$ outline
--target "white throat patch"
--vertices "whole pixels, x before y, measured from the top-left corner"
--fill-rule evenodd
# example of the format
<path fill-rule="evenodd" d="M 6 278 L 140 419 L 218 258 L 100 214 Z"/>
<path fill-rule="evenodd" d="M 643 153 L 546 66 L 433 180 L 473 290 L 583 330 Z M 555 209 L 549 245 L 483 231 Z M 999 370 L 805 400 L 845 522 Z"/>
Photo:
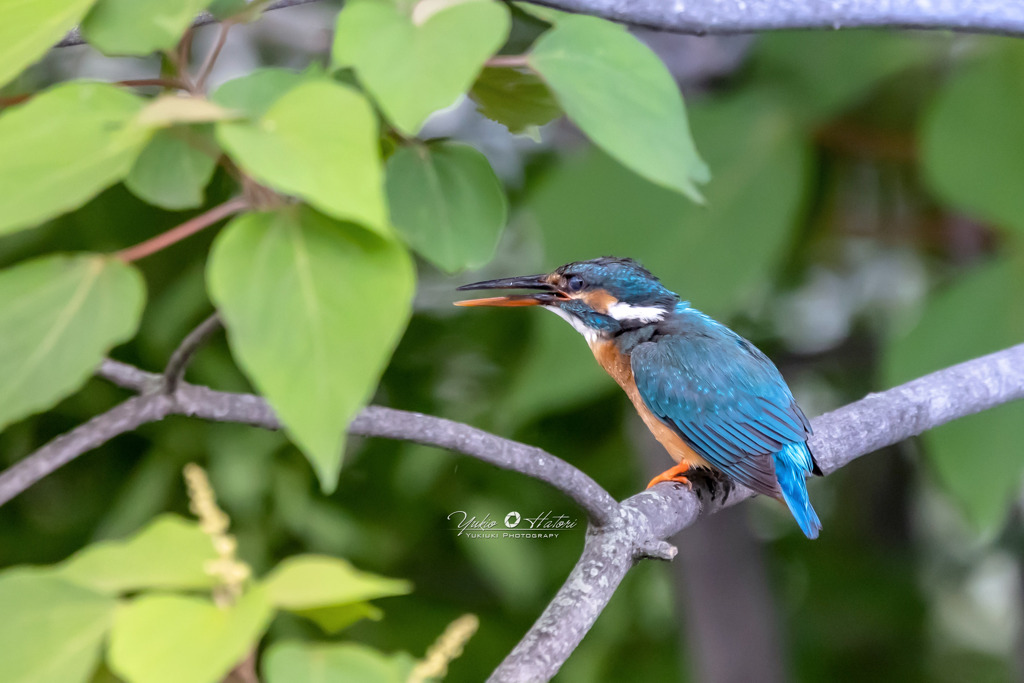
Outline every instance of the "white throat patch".
<path fill-rule="evenodd" d="M 660 307 L 654 306 L 648 307 L 640 306 L 636 306 L 620 301 L 618 301 L 608 307 L 607 314 L 615 319 L 619 321 L 638 321 L 644 323 L 648 323 L 662 320 L 666 314 L 666 310 Z"/>
<path fill-rule="evenodd" d="M 583 335 L 589 345 L 593 345 L 598 339 L 598 332 L 588 327 L 579 319 L 567 313 L 557 306 L 542 306 L 547 310 L 551 311 L 571 324 L 576 331 Z"/>

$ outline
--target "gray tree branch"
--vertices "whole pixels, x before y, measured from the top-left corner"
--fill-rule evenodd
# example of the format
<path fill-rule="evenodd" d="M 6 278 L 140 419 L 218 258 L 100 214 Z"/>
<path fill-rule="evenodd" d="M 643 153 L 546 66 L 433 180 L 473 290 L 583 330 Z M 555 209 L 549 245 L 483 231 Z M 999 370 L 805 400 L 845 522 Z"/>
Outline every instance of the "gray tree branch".
<path fill-rule="evenodd" d="M 692 0 L 669 2 L 665 0 L 525 0 L 532 3 L 573 13 L 594 15 L 623 23 L 679 33 L 701 35 L 745 33 L 772 30 L 801 29 L 843 29 L 878 27 L 939 30 L 1024 36 L 1024 4 L 1016 0 L 836 0 Z M 269 4 L 264 11 L 306 4 L 318 0 L 282 0 Z M 84 40 L 76 28 L 55 47 L 83 44 Z M 192 25 L 199 26 L 218 21 L 205 11 Z"/>
<path fill-rule="evenodd" d="M 602 528 L 588 528 L 583 554 L 565 583 L 530 630 L 488 679 L 492 683 L 548 681 L 581 641 L 626 574 L 652 542 L 665 540 L 693 523 L 700 517 L 754 495 L 748 489 L 738 488 L 726 499 L 700 501 L 699 490 L 693 492 L 670 484 L 661 484 L 623 501 L 614 520 Z M 865 454 L 909 438 L 937 426 L 1024 397 L 1024 343 L 920 378 L 881 393 L 877 393 L 811 420 L 815 432 L 809 443 L 823 471 L 827 474 Z"/>
<path fill-rule="evenodd" d="M 526 0 L 569 12 L 594 15 L 624 23 L 680 33 L 701 35 L 742 33 L 790 29 L 842 29 L 876 27 L 928 29 L 1024 36 L 1024 4 L 1016 0 L 855 0 L 690 0 L 669 2 L 665 0 Z"/>
<path fill-rule="evenodd" d="M 281 429 L 281 425 L 272 409 L 263 398 L 254 395 L 223 392 L 178 381 L 176 390 L 167 392 L 165 376 L 146 372 L 127 364 L 105 359 L 96 374 L 121 387 L 142 393 L 67 433 L 54 439 L 0 474 L 0 506 L 39 480 L 77 457 L 111 439 L 146 423 L 161 420 L 170 415 L 186 415 L 214 421 L 240 423 L 273 430 Z M 406 440 L 451 450 L 475 457 L 496 466 L 529 475 L 551 485 L 575 501 L 587 514 L 592 523 L 599 526 L 608 522 L 618 505 L 615 499 L 586 474 L 564 461 L 538 448 L 515 442 L 457 422 L 412 412 L 377 406 L 368 406 L 349 425 L 349 432 L 355 435 Z M 205 331 L 208 320 L 196 329 Z"/>
<path fill-rule="evenodd" d="M 672 558 L 676 551 L 665 540 L 700 518 L 754 495 L 739 487 L 728 498 L 701 499 L 701 490 L 662 484 L 618 503 L 586 474 L 543 450 L 492 435 L 464 424 L 425 415 L 371 405 L 358 415 L 349 427 L 352 434 L 408 440 L 458 451 L 545 481 L 575 500 L 591 517 L 582 556 L 565 583 L 531 629 L 489 678 L 494 682 L 549 681 L 587 633 L 630 568 L 642 557 Z M 832 472 L 858 457 L 950 421 L 1024 397 L 1024 344 L 942 370 L 858 401 L 811 421 L 816 432 L 809 443 L 825 473 Z M 175 391 L 166 393 L 164 378 L 115 361 L 105 361 L 96 374 L 124 387 L 142 393 L 47 444 L 0 475 L 0 505 L 66 463 L 118 435 L 173 414 L 279 429 L 281 425 L 265 400 L 253 395 L 222 392 L 181 382 Z"/>

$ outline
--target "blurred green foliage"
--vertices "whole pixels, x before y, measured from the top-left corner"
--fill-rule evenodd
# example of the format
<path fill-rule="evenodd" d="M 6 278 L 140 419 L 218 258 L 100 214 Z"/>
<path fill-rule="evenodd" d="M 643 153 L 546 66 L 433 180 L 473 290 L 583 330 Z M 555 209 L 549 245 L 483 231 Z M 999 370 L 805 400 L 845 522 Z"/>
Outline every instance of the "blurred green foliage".
<path fill-rule="evenodd" d="M 775 358 L 809 413 L 820 412 L 890 385 L 1021 341 L 1024 331 L 1022 216 L 1024 68 L 1019 46 L 1008 40 L 876 32 L 803 33 L 759 35 L 738 69 L 687 94 L 686 119 L 713 180 L 700 188 L 706 207 L 626 169 L 664 141 L 660 130 L 638 125 L 623 146 L 577 120 L 593 146 L 562 122 L 542 129 L 544 144 L 516 157 L 523 182 L 506 185 L 510 223 L 482 277 L 538 272 L 574 260 L 609 254 L 637 257 L 694 306 L 733 325 Z M 343 557 L 362 570 L 409 579 L 413 593 L 307 621 L 312 604 L 243 622 L 268 626 L 262 672 L 267 681 L 296 680 L 317 661 L 402 679 L 413 661 L 456 616 L 473 611 L 482 624 L 446 681 L 481 681 L 522 636 L 568 573 L 582 546 L 583 527 L 546 540 L 491 541 L 458 536 L 449 517 L 456 509 L 500 519 L 510 511 L 583 515 L 545 485 L 450 453 L 411 444 L 350 439 L 336 492 L 325 494 L 309 460 L 282 435 L 174 417 L 126 435 L 71 463 L 0 509 L 0 566 L 53 564 L 88 546 L 64 571 L 89 557 L 141 548 L 139 557 L 101 562 L 151 577 L 145 581 L 103 574 L 116 592 L 197 587 L 152 576 L 170 567 L 141 541 L 188 505 L 179 472 L 188 461 L 204 463 L 238 540 L 238 555 L 261 577 L 299 553 Z M 423 76 L 407 91 L 374 69 L 384 62 L 372 49 L 420 49 L 410 44 L 345 46 L 352 72 L 258 70 L 220 85 L 211 99 L 246 118 L 216 124 L 219 139 L 246 172 L 329 213 L 291 228 L 295 234 L 329 228 L 372 250 L 402 249 L 383 216 L 386 199 L 396 228 L 422 256 L 414 314 L 376 390 L 375 402 L 461 420 L 547 449 L 583 468 L 617 497 L 631 495 L 645 482 L 626 404 L 570 328 L 532 311 L 454 312 L 451 289 L 478 274 L 451 277 L 435 270 L 481 264 L 494 247 L 493 225 L 473 245 L 415 231 L 439 227 L 415 214 L 404 226 L 397 199 L 347 190 L 380 184 L 380 149 L 397 160 L 418 150 L 404 136 L 433 137 L 427 115 L 470 87 L 473 75 L 446 82 Z M 837 681 L 1012 680 L 1016 663 L 999 630 L 1023 628 L 1013 572 L 978 583 L 985 560 L 1018 547 L 1022 408 L 1012 404 L 932 431 L 918 441 L 857 462 L 811 489 L 826 526 L 821 540 L 810 544 L 766 507 L 751 506 L 751 531 L 762 541 L 795 679 Z M 68 142 L 57 125 L 43 132 L 29 114 L 77 86 L 65 85 L 0 114 L 0 158 L 22 157 L 31 135 L 52 139 L 51 165 L 79 159 L 45 201 L 18 202 L 31 170 L 0 163 L 5 220 L 12 230 L 50 221 L 0 239 L 0 278 L 24 277 L 23 261 L 59 251 L 111 252 L 163 232 L 188 216 L 157 207 L 213 207 L 238 191 L 230 170 L 193 162 L 197 145 L 213 144 L 208 124 L 120 130 L 85 113 L 66 115 L 84 130 Z M 226 309 L 231 345 L 217 337 L 195 357 L 188 378 L 217 388 L 272 393 L 302 368 L 337 387 L 326 368 L 350 340 L 385 357 L 398 333 L 379 335 L 384 300 L 409 302 L 407 268 L 360 271 L 326 246 L 314 254 L 323 264 L 316 291 L 353 307 L 329 331 L 272 315 L 275 310 L 302 311 L 273 281 L 234 279 L 215 299 Z M 689 680 L 695 653 L 680 643 L 686 630 L 682 587 L 662 564 L 635 568 L 558 678 L 565 681 Z M 49 570 L 14 569 L 0 574 L 0 642 L 35 643 L 3 666 L 27 666 L 63 642 L 77 644 L 50 680 L 88 680 L 114 618 L 115 598 Z M 112 351 L 116 357 L 157 371 L 187 332 L 213 310 L 203 277 L 213 236 L 209 230 L 138 263 L 149 293 L 136 338 Z M 94 380 L 49 396 L 50 411 L 0 404 L 19 420 L 0 433 L 0 457 L 6 465 L 124 399 L 125 392 Z M 556 102 L 573 115 L 573 84 L 497 79 L 487 68 L 472 90 L 483 114 L 501 121 L 485 143 L 453 132 L 487 153 L 513 132 L 546 123 Z M 211 602 L 184 595 L 140 608 L 140 624 L 178 609 L 182 622 L 249 645 L 258 633 L 235 634 Z M 255 213 L 224 229 L 210 267 L 252 274 L 258 248 L 223 253 L 248 223 L 269 221 Z M 52 57 L 13 82 L 0 95 L 38 90 L 72 76 Z M 98 681 L 153 668 L 152 653 L 114 638 L 129 660 L 99 668 Z M 523 51 L 547 27 L 515 10 L 508 43 Z M 326 62 L 302 45 L 265 53 L 267 67 Z M 376 374 L 342 397 L 312 400 L 349 415 L 373 389 Z M 0 81 L 7 81 L 43 53 L 7 54 L 0 39 Z M 53 42 L 86 11 L 58 13 L 38 43 Z M 232 319 L 230 299 L 269 319 L 253 332 Z M 248 360 L 242 348 L 275 327 L 283 340 L 278 348 L 254 343 L 267 357 Z M 467 55 L 465 69 L 476 74 L 498 41 L 482 34 L 480 54 Z M 0 359 L 23 359 L 9 325 L 0 339 Z M 363 619 L 335 637 L 315 625 L 380 614 L 383 620 Z M 362 126 L 363 165 L 354 164 L 345 136 Z M 994 595 L 1019 615 L 1008 627 L 987 607 Z M 977 607 L 948 620 L 945 604 L 952 594 Z M 453 171 L 483 185 L 477 156 Z M 298 333 L 323 355 L 316 368 L 293 339 Z M 90 354 L 89 367 L 125 335 L 112 335 Z M 341 461 L 329 455 L 317 463 L 330 481 Z M 0 296 L 0 321 L 21 319 L 7 313 L 18 300 Z M 474 0 L 472 11 L 493 15 L 506 9 Z M 633 124 L 628 114 L 614 112 L 616 134 Z M 323 406 L 298 403 L 296 421 Z M 370 114 L 362 87 L 384 114 Z M 298 586 L 338 583 L 314 577 Z"/>

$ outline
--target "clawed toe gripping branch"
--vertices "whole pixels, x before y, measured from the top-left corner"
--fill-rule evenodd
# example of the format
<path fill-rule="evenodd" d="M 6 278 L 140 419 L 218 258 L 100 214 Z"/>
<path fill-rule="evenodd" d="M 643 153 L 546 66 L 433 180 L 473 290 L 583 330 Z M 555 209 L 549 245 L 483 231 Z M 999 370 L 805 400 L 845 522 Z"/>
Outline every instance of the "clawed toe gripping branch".
<path fill-rule="evenodd" d="M 677 550 L 666 540 L 705 515 L 754 495 L 744 488 L 702 501 L 696 491 L 663 483 L 619 502 L 581 470 L 541 449 L 512 441 L 458 422 L 380 406 L 368 406 L 351 422 L 351 434 L 411 441 L 454 451 L 542 480 L 571 498 L 587 513 L 590 523 L 581 557 L 564 584 L 527 634 L 491 675 L 492 682 L 548 681 L 585 636 L 628 571 L 643 557 L 672 560 Z M 1024 397 L 1024 343 L 928 375 L 881 393 L 873 394 L 813 420 L 814 435 L 809 443 L 826 475 L 858 457 L 950 421 Z M 97 376 L 138 394 L 47 444 L 0 474 L 0 506 L 65 464 L 121 434 L 172 415 L 185 415 L 213 421 L 239 423 L 274 430 L 282 427 L 271 407 L 259 396 L 218 391 L 183 381 L 183 373 L 194 353 L 221 327 L 216 313 L 187 335 L 160 375 L 112 360 L 105 360 L 97 370 Z"/>

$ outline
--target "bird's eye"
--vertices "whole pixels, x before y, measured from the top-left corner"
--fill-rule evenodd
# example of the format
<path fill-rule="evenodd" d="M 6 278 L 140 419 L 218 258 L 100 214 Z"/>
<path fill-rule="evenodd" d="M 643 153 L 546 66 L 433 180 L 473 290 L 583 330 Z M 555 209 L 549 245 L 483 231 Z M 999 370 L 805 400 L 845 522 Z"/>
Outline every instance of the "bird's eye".
<path fill-rule="evenodd" d="M 568 278 L 566 286 L 570 292 L 577 292 L 581 290 L 585 285 L 583 278 L 578 275 L 573 275 Z"/>

